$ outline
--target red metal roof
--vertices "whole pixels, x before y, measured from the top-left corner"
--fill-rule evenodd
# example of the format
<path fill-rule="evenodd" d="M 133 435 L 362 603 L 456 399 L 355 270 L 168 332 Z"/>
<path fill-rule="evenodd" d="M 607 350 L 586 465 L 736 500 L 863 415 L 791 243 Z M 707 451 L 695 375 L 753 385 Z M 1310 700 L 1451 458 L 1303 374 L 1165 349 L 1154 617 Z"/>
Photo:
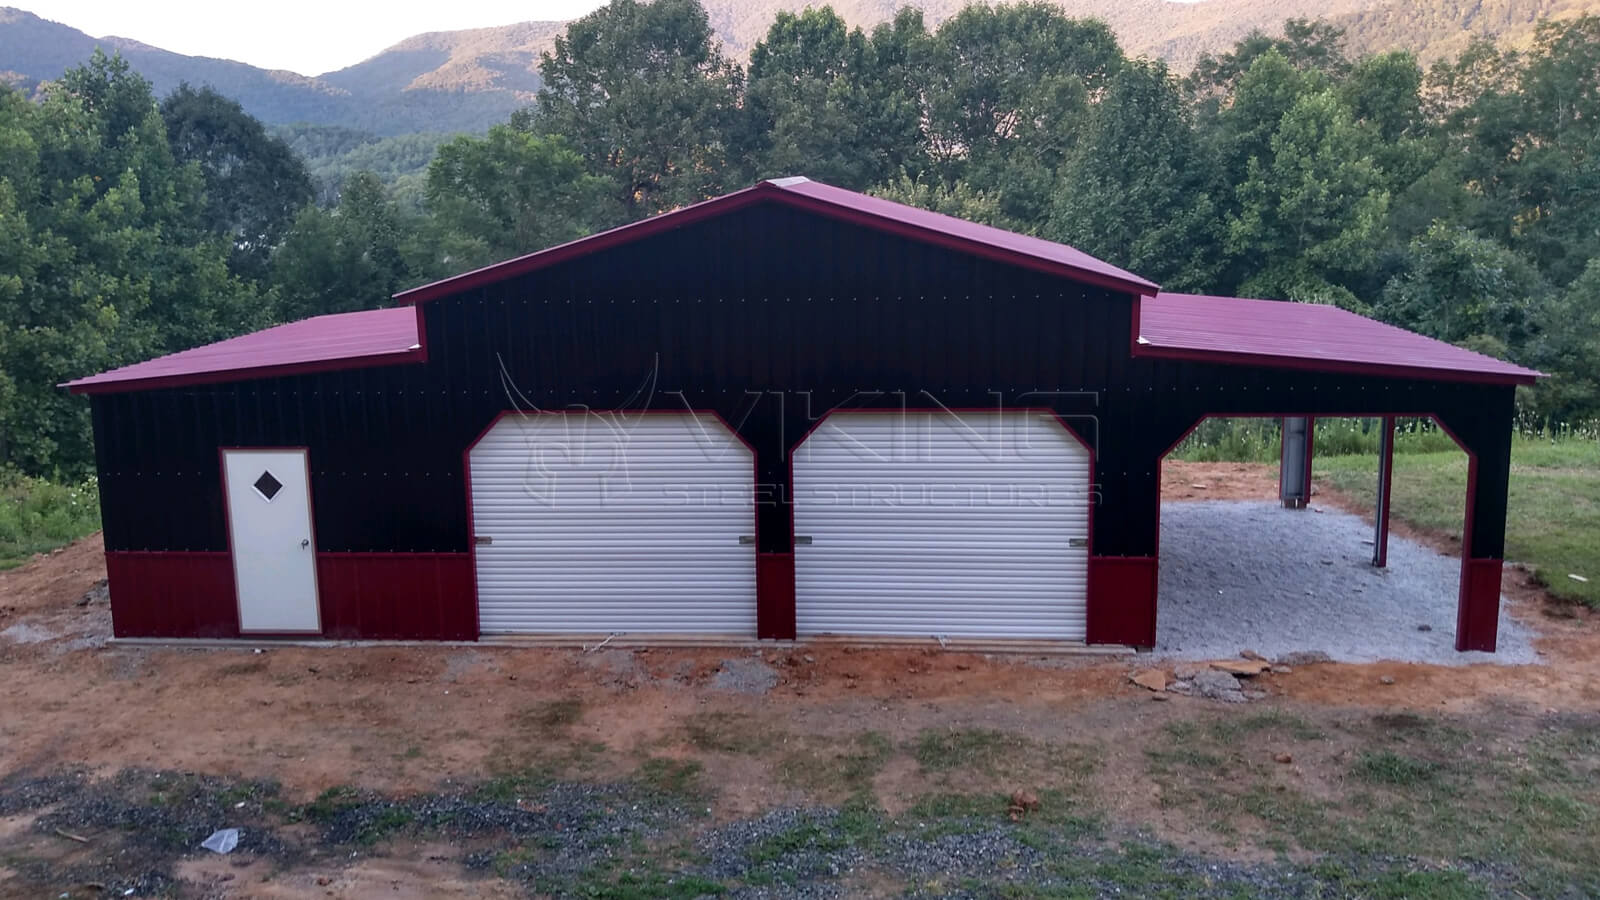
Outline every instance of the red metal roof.
<path fill-rule="evenodd" d="M 630 242 L 760 202 L 775 202 L 999 261 L 1040 270 L 1108 288 L 1140 294 L 1155 294 L 1158 285 L 1066 245 L 983 225 L 796 177 L 769 180 L 739 191 L 564 244 L 398 293 L 395 298 L 404 303 L 419 303 L 523 275 L 572 258 Z"/>
<path fill-rule="evenodd" d="M 181 386 L 426 360 L 426 354 L 419 337 L 419 310 L 400 307 L 318 316 L 112 370 L 63 384 L 74 393 L 105 393 Z"/>
<path fill-rule="evenodd" d="M 1157 292 L 1156 285 L 1069 247 L 801 179 L 775 180 L 670 213 L 398 294 L 397 299 L 413 304 L 514 277 L 569 258 L 627 242 L 757 202 L 773 201 L 987 257 L 1141 295 L 1132 355 L 1391 376 L 1497 383 L 1531 383 L 1542 374 L 1329 306 Z M 65 383 L 75 394 L 128 391 L 426 360 L 419 327 L 420 309 L 405 307 L 319 316 Z"/>
<path fill-rule="evenodd" d="M 1362 374 L 1495 383 L 1533 383 L 1541 373 L 1327 305 L 1168 293 L 1140 299 L 1133 355 Z"/>

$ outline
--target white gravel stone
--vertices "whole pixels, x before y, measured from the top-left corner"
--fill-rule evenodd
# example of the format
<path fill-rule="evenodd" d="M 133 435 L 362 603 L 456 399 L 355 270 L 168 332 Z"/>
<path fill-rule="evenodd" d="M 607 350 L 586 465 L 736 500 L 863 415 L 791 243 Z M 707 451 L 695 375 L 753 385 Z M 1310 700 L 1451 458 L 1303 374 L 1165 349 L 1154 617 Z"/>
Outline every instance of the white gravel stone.
<path fill-rule="evenodd" d="M 1501 609 L 1496 653 L 1458 652 L 1453 648 L 1461 561 L 1391 533 L 1386 570 L 1370 566 L 1372 526 L 1358 516 L 1322 507 L 1290 511 L 1271 501 L 1189 501 L 1163 503 L 1161 513 L 1159 600 L 1156 655 L 1178 659 L 1232 658 L 1246 646 L 1274 660 L 1298 651 L 1322 651 L 1337 661 L 1362 662 L 1389 660 L 1458 665 L 1475 663 L 1530 664 L 1540 661 L 1531 644 L 1532 632 Z"/>

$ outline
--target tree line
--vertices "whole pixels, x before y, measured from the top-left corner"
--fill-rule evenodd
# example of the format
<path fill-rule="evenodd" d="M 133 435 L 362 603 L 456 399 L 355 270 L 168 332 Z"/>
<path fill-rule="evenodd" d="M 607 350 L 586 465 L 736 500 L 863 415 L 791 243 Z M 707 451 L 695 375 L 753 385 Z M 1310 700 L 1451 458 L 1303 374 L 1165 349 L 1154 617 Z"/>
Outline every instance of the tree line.
<path fill-rule="evenodd" d="M 1335 304 L 1554 374 L 1519 398 L 1525 415 L 1542 423 L 1587 420 L 1600 410 L 1600 17 L 1546 23 L 1526 51 L 1480 43 L 1426 70 L 1406 51 L 1350 58 L 1335 27 L 1290 20 L 1281 36 L 1253 34 L 1179 78 L 1158 61 L 1128 58 L 1104 23 L 1070 18 L 1045 2 L 971 6 L 932 29 L 910 8 L 867 33 L 825 8 L 779 14 L 744 66 L 722 53 L 698 0 L 616 0 L 570 26 L 542 60 L 538 101 L 480 136 L 459 136 L 440 146 L 422 182 L 396 190 L 370 171 L 347 175 L 326 191 L 290 146 L 217 92 L 184 86 L 162 100 L 120 59 L 99 54 L 46 88 L 37 102 L 0 87 L 0 462 L 34 474 L 77 474 L 93 468 L 85 405 L 52 386 L 73 377 L 305 316 L 386 305 L 396 290 L 682 206 L 765 178 L 795 174 L 1071 244 L 1175 289 Z"/>

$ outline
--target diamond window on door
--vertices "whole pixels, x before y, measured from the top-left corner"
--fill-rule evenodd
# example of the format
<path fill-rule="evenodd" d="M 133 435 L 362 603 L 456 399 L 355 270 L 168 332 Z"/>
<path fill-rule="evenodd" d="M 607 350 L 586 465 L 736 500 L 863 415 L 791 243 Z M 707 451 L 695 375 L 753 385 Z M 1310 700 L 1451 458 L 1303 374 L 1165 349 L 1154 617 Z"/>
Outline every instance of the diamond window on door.
<path fill-rule="evenodd" d="M 270 502 L 283 487 L 282 483 L 268 471 L 264 471 L 253 484 L 254 489 L 265 499 Z"/>

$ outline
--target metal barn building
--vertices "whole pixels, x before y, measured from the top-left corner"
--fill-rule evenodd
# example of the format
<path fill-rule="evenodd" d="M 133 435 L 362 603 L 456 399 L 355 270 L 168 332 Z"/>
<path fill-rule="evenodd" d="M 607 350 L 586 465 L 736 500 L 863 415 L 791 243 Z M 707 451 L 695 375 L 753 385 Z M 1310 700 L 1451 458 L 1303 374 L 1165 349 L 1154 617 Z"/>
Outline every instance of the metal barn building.
<path fill-rule="evenodd" d="M 1204 416 L 1433 416 L 1470 455 L 1457 648 L 1495 647 L 1515 387 L 1539 374 L 1326 306 L 1164 294 L 1150 282 L 1068 247 L 798 179 L 784 179 L 399 294 L 396 308 L 317 317 L 81 379 L 67 386 L 91 398 L 115 634 L 124 637 L 320 636 L 331 639 L 470 639 L 499 634 L 1016 639 L 1149 646 L 1155 642 L 1160 461 Z"/>

